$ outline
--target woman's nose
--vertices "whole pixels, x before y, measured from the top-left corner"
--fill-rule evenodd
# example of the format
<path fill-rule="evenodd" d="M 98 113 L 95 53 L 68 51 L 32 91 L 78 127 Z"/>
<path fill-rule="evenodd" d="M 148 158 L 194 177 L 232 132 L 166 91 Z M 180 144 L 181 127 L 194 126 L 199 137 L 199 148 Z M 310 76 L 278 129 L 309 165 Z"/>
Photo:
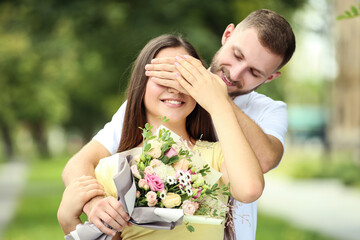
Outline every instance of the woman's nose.
<path fill-rule="evenodd" d="M 173 88 L 168 88 L 168 92 L 171 93 L 178 94 L 181 93 L 177 90 Z"/>

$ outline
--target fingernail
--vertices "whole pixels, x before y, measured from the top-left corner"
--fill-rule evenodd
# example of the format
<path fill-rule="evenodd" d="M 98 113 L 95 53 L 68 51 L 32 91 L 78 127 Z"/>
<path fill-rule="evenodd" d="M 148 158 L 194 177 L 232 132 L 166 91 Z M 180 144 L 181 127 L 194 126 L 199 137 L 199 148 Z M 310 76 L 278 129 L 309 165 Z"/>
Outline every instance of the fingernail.
<path fill-rule="evenodd" d="M 174 66 L 179 66 L 181 65 L 177 62 L 173 63 L 176 65 Z"/>
<path fill-rule="evenodd" d="M 149 70 L 150 66 L 150 64 L 146 64 L 148 65 L 145 65 L 145 69 L 148 70 Z"/>
<path fill-rule="evenodd" d="M 177 60 L 181 60 L 181 57 L 177 56 L 174 58 Z M 175 63 L 176 63 L 176 62 L 175 61 Z"/>
<path fill-rule="evenodd" d="M 150 75 L 150 71 L 145 71 L 145 75 Z"/>
<path fill-rule="evenodd" d="M 178 79 L 180 76 L 180 74 L 179 73 L 175 73 L 175 75 Z"/>
<path fill-rule="evenodd" d="M 184 55 L 184 58 L 189 59 L 190 59 L 190 56 L 188 55 Z"/>

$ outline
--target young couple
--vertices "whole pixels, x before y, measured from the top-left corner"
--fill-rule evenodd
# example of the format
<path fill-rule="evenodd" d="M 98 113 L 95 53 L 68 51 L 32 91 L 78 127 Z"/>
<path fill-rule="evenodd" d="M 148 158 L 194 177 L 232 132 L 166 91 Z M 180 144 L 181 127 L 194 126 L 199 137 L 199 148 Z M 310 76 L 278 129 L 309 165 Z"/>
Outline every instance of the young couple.
<path fill-rule="evenodd" d="M 232 196 L 237 201 L 233 212 L 235 220 L 235 231 L 237 239 L 255 239 L 256 223 L 256 199 L 260 198 L 264 185 L 263 173 L 269 171 L 279 163 L 284 150 L 284 136 L 287 130 L 287 113 L 285 104 L 271 99 L 254 91 L 257 87 L 276 78 L 280 75 L 279 69 L 289 61 L 295 49 L 295 38 L 289 23 L 278 14 L 268 10 L 259 10 L 252 13 L 236 26 L 229 24 L 222 37 L 222 47 L 215 55 L 209 69 L 204 68 L 194 48 L 181 37 L 164 35 L 154 39 L 147 44 L 138 57 L 135 63 L 128 91 L 128 101 L 123 104 L 110 122 L 86 145 L 70 159 L 63 172 L 63 178 L 66 188 L 58 213 L 59 222 L 66 234 L 75 229 L 76 224 L 80 223 L 79 216 L 83 209 L 90 219 L 100 230 L 109 235 L 115 235 L 115 231 L 124 239 L 149 239 L 157 236 L 161 237 L 165 232 L 140 229 L 128 223 L 129 218 L 115 198 L 103 196 L 103 189 L 93 177 L 84 177 L 83 175 L 94 176 L 94 170 L 100 159 L 121 151 L 136 147 L 141 144 L 142 136 L 138 128 L 148 122 L 156 128 L 162 123 L 158 116 L 165 116 L 171 120 L 164 125 L 196 147 L 197 140 L 201 137 L 202 141 L 216 142 L 213 132 L 216 132 L 218 142 L 211 144 L 211 153 L 206 160 L 216 169 L 224 174 L 219 181 L 223 184 L 230 182 Z M 201 239 L 208 236 L 214 239 L 223 239 L 224 235 L 223 229 L 212 230 L 206 226 L 200 231 L 189 233 L 180 227 L 165 233 L 168 238 L 172 236 L 178 238 L 180 229 L 184 237 Z M 105 227 L 105 223 L 113 229 Z"/>

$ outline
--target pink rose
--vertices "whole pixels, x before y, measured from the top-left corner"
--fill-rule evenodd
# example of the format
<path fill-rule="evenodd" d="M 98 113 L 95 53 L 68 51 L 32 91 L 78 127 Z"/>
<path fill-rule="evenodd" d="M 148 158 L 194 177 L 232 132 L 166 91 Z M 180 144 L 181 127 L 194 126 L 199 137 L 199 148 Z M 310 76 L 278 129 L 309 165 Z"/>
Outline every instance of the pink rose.
<path fill-rule="evenodd" d="M 139 179 L 141 178 L 140 174 L 137 168 L 137 165 L 133 165 L 132 164 L 131 169 L 133 176 Z"/>
<path fill-rule="evenodd" d="M 197 207 L 194 202 L 188 201 L 190 200 L 185 200 L 182 205 L 182 209 L 183 209 L 185 215 L 193 215 L 197 209 Z"/>
<path fill-rule="evenodd" d="M 146 195 L 146 199 L 148 203 L 148 206 L 151 207 L 155 206 L 157 203 L 157 194 L 155 192 L 151 191 L 149 191 Z"/>
<path fill-rule="evenodd" d="M 143 189 L 146 190 L 150 189 L 149 188 L 149 185 L 147 183 L 145 179 L 140 179 L 138 183 L 138 186 Z"/>
<path fill-rule="evenodd" d="M 150 175 L 146 174 L 145 177 L 146 182 L 148 186 L 149 186 L 152 191 L 162 191 L 164 188 L 164 184 L 162 180 L 156 175 Z"/>
<path fill-rule="evenodd" d="M 164 155 L 170 158 L 178 154 L 176 150 L 175 149 L 171 147 Z"/>

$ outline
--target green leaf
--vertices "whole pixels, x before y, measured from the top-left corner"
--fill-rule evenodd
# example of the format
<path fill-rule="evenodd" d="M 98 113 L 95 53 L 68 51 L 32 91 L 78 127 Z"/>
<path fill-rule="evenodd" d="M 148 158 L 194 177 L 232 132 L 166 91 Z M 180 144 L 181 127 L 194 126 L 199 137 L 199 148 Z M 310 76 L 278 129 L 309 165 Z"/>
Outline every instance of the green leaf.
<path fill-rule="evenodd" d="M 347 17 L 343 15 L 340 15 L 336 17 L 336 20 L 342 20 L 346 18 L 347 18 Z"/>
<path fill-rule="evenodd" d="M 351 6 L 351 9 L 354 15 L 354 16 L 358 16 L 359 14 L 359 13 L 356 7 L 355 6 Z"/>
<path fill-rule="evenodd" d="M 179 161 L 179 156 L 175 155 L 176 156 L 171 157 L 168 162 L 168 165 L 170 165 L 178 161 Z"/>
<path fill-rule="evenodd" d="M 161 160 L 164 164 L 168 164 L 169 160 L 170 159 L 166 156 L 164 155 L 160 158 L 158 159 Z"/>
<path fill-rule="evenodd" d="M 145 143 L 144 146 L 144 152 L 146 152 L 150 150 L 151 146 L 151 144 L 149 143 Z"/>
<path fill-rule="evenodd" d="M 161 148 L 162 153 L 164 153 L 170 149 L 171 147 L 168 143 L 164 143 Z"/>
<path fill-rule="evenodd" d="M 194 232 L 195 230 L 195 228 L 191 225 L 187 224 L 189 225 L 186 225 L 187 230 L 190 232 Z"/>

